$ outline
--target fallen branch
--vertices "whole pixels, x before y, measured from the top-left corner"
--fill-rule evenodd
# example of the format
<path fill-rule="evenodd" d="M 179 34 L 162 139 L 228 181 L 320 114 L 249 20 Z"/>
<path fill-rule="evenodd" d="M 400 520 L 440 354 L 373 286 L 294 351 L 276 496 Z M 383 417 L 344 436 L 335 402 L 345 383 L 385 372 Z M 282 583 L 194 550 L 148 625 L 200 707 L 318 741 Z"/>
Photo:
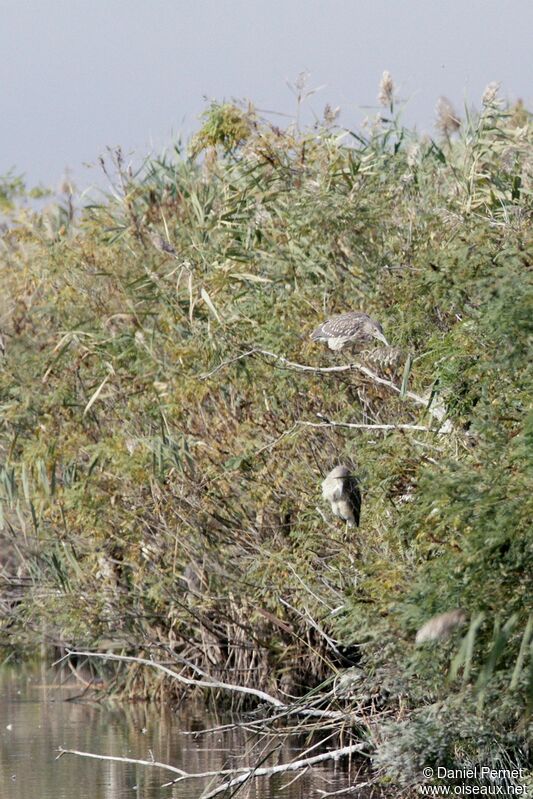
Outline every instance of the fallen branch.
<path fill-rule="evenodd" d="M 206 679 L 199 680 L 192 678 L 188 678 L 159 662 L 140 657 L 94 652 L 67 650 L 65 655 L 55 662 L 59 663 L 71 656 L 90 657 L 121 662 L 131 662 L 156 668 L 181 683 L 190 686 L 239 693 L 254 696 L 266 703 L 277 708 L 281 712 L 279 718 L 294 715 L 339 721 L 345 721 L 347 717 L 343 712 L 315 709 L 296 703 L 292 705 L 287 705 L 269 694 L 261 690 L 223 682 L 215 681 L 193 664 L 186 664 L 201 674 L 205 675 Z"/>
<path fill-rule="evenodd" d="M 330 760 L 338 760 L 344 757 L 357 753 L 361 753 L 366 747 L 366 743 L 358 743 L 308 758 L 301 759 L 287 764 L 281 764 L 273 767 L 253 768 L 247 769 L 245 773 L 227 781 L 208 793 L 203 795 L 202 799 L 210 799 L 227 790 L 243 783 L 252 778 L 263 777 L 269 777 L 276 774 L 285 773 L 305 768 Z"/>
<path fill-rule="evenodd" d="M 71 755 L 104 761 L 118 762 L 158 768 L 177 774 L 177 778 L 160 787 L 168 787 L 184 780 L 191 779 L 205 779 L 220 776 L 240 775 L 228 780 L 207 794 L 203 795 L 202 799 L 210 799 L 232 787 L 241 784 L 249 779 L 259 777 L 268 777 L 278 774 L 294 771 L 330 760 L 338 760 L 349 755 L 362 752 L 367 745 L 363 742 L 358 743 L 310 757 L 270 767 L 253 768 L 255 767 L 243 767 L 230 770 L 225 770 L 190 773 L 179 768 L 158 761 L 137 759 L 119 756 L 101 755 L 90 752 L 59 748 L 56 760 L 65 755 Z"/>
<path fill-rule="evenodd" d="M 76 750 L 65 749 L 60 746 L 56 760 L 67 754 L 104 761 L 120 762 L 125 763 L 159 768 L 180 775 L 181 779 L 196 775 L 191 775 L 179 768 L 153 760 L 143 760 L 125 757 L 104 755 Z"/>
<path fill-rule="evenodd" d="M 257 355 L 273 359 L 280 364 L 282 368 L 295 371 L 322 374 L 339 373 L 353 371 L 357 371 L 369 378 L 372 382 L 385 387 L 411 400 L 418 405 L 424 407 L 434 418 L 443 423 L 447 410 L 438 404 L 431 404 L 431 398 L 422 396 L 410 391 L 402 392 L 402 388 L 391 381 L 381 377 L 376 373 L 362 364 L 356 363 L 327 367 L 316 367 L 293 362 L 282 356 L 272 352 L 258 348 L 254 348 L 222 362 L 210 372 L 200 375 L 199 379 L 203 380 L 207 379 L 225 367 L 245 358 Z M 445 422 L 442 428 L 443 432 L 450 432 L 452 428 L 449 422 Z"/>
<path fill-rule="evenodd" d="M 138 657 L 105 653 L 67 650 L 66 655 L 57 662 L 59 662 L 71 656 L 90 657 L 106 660 L 112 660 L 122 662 L 131 662 L 152 667 L 161 671 L 181 683 L 190 686 L 235 692 L 254 696 L 269 704 L 279 708 L 285 708 L 284 703 L 267 693 L 258 689 L 251 688 L 215 681 L 210 678 L 199 680 L 192 678 L 188 678 L 156 661 Z"/>

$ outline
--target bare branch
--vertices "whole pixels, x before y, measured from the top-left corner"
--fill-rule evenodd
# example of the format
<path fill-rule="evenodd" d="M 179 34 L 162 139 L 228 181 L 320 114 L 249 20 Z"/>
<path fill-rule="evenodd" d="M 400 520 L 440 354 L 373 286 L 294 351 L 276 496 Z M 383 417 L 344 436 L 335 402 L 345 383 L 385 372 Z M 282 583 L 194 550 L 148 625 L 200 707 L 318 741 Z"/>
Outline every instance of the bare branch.
<path fill-rule="evenodd" d="M 255 768 L 246 769 L 246 772 L 220 785 L 216 788 L 208 793 L 203 795 L 202 799 L 210 799 L 237 785 L 239 785 L 251 778 L 264 777 L 268 777 L 278 774 L 297 770 L 330 760 L 338 760 L 349 755 L 362 752 L 366 748 L 366 743 L 358 743 L 308 758 L 297 760 L 287 764 L 281 764 L 273 767 Z"/>
<path fill-rule="evenodd" d="M 209 372 L 198 376 L 200 380 L 205 380 L 212 376 L 227 366 L 232 364 L 245 358 L 261 352 L 262 351 L 258 349 L 254 348 L 247 351 L 227 360 L 222 362 L 216 367 Z"/>
<path fill-rule="evenodd" d="M 138 657 L 105 653 L 67 650 L 67 654 L 62 660 L 72 655 L 98 658 L 104 660 L 112 660 L 122 662 L 132 662 L 152 667 L 161 671 L 174 679 L 186 685 L 219 690 L 223 690 L 251 695 L 256 697 L 269 704 L 279 708 L 285 708 L 285 705 L 279 700 L 269 694 L 260 690 L 222 682 L 215 681 L 209 678 L 202 680 L 197 680 L 192 678 L 188 678 L 156 661 Z"/>
<path fill-rule="evenodd" d="M 143 760 L 125 757 L 104 755 L 81 751 L 76 750 L 64 749 L 60 746 L 56 760 L 64 755 L 68 754 L 105 761 L 120 762 L 159 768 L 180 775 L 181 778 L 186 778 L 190 776 L 183 770 L 173 766 L 153 760 Z"/>
<path fill-rule="evenodd" d="M 336 655 L 340 655 L 336 642 L 322 630 L 318 623 L 314 620 L 306 608 L 305 614 L 301 612 L 287 601 L 280 597 L 279 598 L 280 603 L 288 608 L 295 613 L 308 624 L 311 628 L 315 630 L 328 646 Z"/>
<path fill-rule="evenodd" d="M 59 747 L 56 760 L 65 755 L 71 754 L 71 755 L 104 761 L 118 762 L 159 768 L 180 775 L 171 782 L 165 784 L 161 787 L 166 787 L 186 779 L 200 779 L 221 776 L 228 776 L 243 772 L 249 773 L 250 769 L 242 767 L 241 768 L 191 773 L 185 771 L 181 769 L 159 761 L 138 759 L 119 756 L 102 755 L 90 752 L 66 749 Z"/>
<path fill-rule="evenodd" d="M 380 431 L 386 432 L 396 430 L 401 430 L 434 433 L 439 435 L 451 433 L 451 429 L 446 426 L 439 428 L 430 428 L 422 425 L 406 424 L 373 424 L 341 422 L 327 419 L 320 414 L 316 415 L 325 421 L 318 422 L 314 422 L 302 420 L 297 420 L 291 427 L 284 431 L 272 441 L 258 449 L 255 454 L 260 454 L 266 450 L 271 450 L 282 440 L 288 436 L 300 427 L 326 428 L 331 427 Z"/>
<path fill-rule="evenodd" d="M 149 666 L 159 670 L 185 685 L 195 686 L 205 689 L 222 690 L 254 696 L 266 703 L 277 708 L 281 711 L 278 718 L 300 715 L 311 719 L 311 717 L 336 721 L 345 721 L 348 716 L 340 711 L 332 711 L 316 709 L 298 703 L 287 705 L 266 692 L 257 689 L 216 681 L 206 675 L 206 679 L 200 680 L 188 678 L 159 662 L 140 657 L 94 652 L 67 650 L 66 655 L 55 662 L 60 663 L 72 655 L 83 657 L 90 657 L 121 662 L 131 662 Z M 193 667 L 201 673 L 206 674 L 197 667 Z"/>
<path fill-rule="evenodd" d="M 389 424 L 374 423 L 376 424 L 341 422 L 328 419 L 323 414 L 317 413 L 317 417 L 322 419 L 322 422 L 317 423 L 299 420 L 297 423 L 305 426 L 320 427 L 338 427 L 355 429 L 376 430 L 386 431 L 395 430 L 404 430 L 439 433 L 443 431 L 425 426 L 405 423 Z"/>
<path fill-rule="evenodd" d="M 268 777 L 277 774 L 300 770 L 328 760 L 338 760 L 343 757 L 362 752 L 366 747 L 365 742 L 361 742 L 310 757 L 270 767 L 258 768 L 247 768 L 243 767 L 230 770 L 225 770 L 189 773 L 171 765 L 152 760 L 146 760 L 117 756 L 101 755 L 89 752 L 59 748 L 57 759 L 68 754 L 97 760 L 117 762 L 160 768 L 178 775 L 178 777 L 161 787 L 168 787 L 183 780 L 194 779 L 205 779 L 220 776 L 228 776 L 238 774 L 208 793 L 203 795 L 203 799 L 209 799 L 223 792 L 252 778 L 261 777 Z"/>
<path fill-rule="evenodd" d="M 262 356 L 274 359 L 282 368 L 295 371 L 319 374 L 326 374 L 356 371 L 364 375 L 376 384 L 384 386 L 398 394 L 402 394 L 402 388 L 391 381 L 381 377 L 363 364 L 357 363 L 326 367 L 315 367 L 290 361 L 285 357 L 272 352 L 258 348 L 253 348 L 221 363 L 208 373 L 198 376 L 203 380 L 208 378 L 217 372 L 229 365 L 250 356 Z M 410 391 L 405 391 L 403 395 L 418 405 L 423 407 L 441 423 L 444 419 L 447 412 L 440 404 L 431 404 L 431 397 L 422 396 Z M 447 422 L 442 426 L 445 432 L 451 432 L 451 425 Z"/>

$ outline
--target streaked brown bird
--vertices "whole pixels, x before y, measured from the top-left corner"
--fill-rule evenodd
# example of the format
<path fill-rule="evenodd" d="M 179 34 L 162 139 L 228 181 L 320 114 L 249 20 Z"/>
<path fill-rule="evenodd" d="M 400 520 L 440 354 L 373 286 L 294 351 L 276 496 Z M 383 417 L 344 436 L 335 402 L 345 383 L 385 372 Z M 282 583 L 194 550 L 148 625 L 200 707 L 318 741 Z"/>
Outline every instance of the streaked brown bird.
<path fill-rule="evenodd" d="M 341 464 L 333 468 L 327 475 L 322 484 L 322 496 L 330 503 L 333 514 L 351 526 L 359 526 L 361 506 L 361 495 L 357 479 L 347 466 Z"/>
<path fill-rule="evenodd" d="M 169 242 L 156 232 L 150 232 L 150 237 L 151 241 L 155 248 L 164 253 L 172 256 L 177 257 L 177 253 L 175 249 Z"/>
<path fill-rule="evenodd" d="M 321 324 L 311 333 L 310 338 L 314 341 L 324 341 L 331 350 L 339 351 L 349 347 L 362 349 L 374 340 L 380 341 L 387 346 L 389 346 L 383 332 L 382 326 L 365 313 L 358 311 L 352 311 L 343 314 L 332 316 Z"/>

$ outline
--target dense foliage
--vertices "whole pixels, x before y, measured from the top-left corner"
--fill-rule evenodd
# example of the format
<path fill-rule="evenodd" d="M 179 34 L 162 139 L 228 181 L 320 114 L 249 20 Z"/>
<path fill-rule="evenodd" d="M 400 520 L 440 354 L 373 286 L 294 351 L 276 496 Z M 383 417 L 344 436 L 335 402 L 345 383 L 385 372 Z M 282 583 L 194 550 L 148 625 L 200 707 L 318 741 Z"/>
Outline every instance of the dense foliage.
<path fill-rule="evenodd" d="M 438 143 L 404 129 L 389 112 L 362 134 L 338 130 L 330 112 L 312 130 L 278 129 L 255 114 L 228 104 L 210 108 L 188 154 L 176 149 L 130 173 L 119 150 L 102 164 L 113 185 L 105 202 L 89 206 L 76 221 L 70 197 L 50 210 L 13 210 L 2 242 L 0 320 L 6 352 L 0 366 L 3 544 L 1 643 L 14 650 L 32 649 L 43 637 L 48 644 L 185 658 L 213 675 L 283 695 L 299 695 L 357 664 L 362 677 L 346 700 L 364 712 L 376 751 L 375 765 L 392 781 L 411 782 L 426 763 L 527 762 L 533 695 L 533 566 L 530 397 L 532 141 L 533 125 L 523 107 L 508 109 L 489 91 L 480 114 L 442 129 Z M 328 313 L 361 308 L 381 321 L 392 348 L 378 347 L 355 358 L 385 383 L 357 371 L 299 372 L 257 349 L 314 367 L 349 364 L 351 355 L 332 356 L 307 336 Z M 320 499 L 320 484 L 327 471 L 342 461 L 356 464 L 363 495 L 361 528 L 344 530 Z M 432 615 L 464 608 L 469 622 L 446 640 L 415 646 L 415 632 Z M 158 686 L 135 668 L 121 682 L 132 694 L 153 693 Z M 383 424 L 419 426 L 424 429 L 380 429 Z M 335 426 L 340 422 L 367 424 L 367 430 Z M 426 398 L 429 410 L 408 394 Z"/>

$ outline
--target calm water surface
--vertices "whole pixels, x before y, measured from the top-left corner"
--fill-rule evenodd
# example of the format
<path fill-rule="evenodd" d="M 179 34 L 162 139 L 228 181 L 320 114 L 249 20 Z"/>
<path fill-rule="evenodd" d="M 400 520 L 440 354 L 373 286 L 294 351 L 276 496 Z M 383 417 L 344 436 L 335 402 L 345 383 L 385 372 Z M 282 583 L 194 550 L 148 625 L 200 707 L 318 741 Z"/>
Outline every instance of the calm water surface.
<path fill-rule="evenodd" d="M 105 762 L 70 756 L 55 759 L 58 747 L 143 759 L 153 758 L 195 773 L 237 766 L 249 766 L 264 759 L 264 753 L 275 746 L 277 739 L 262 740 L 242 730 L 191 735 L 185 733 L 209 729 L 226 721 L 206 712 L 202 704 L 193 704 L 176 711 L 150 705 L 126 703 L 95 703 L 65 700 L 81 693 L 80 685 L 62 684 L 58 677 L 45 669 L 3 667 L 0 671 L 0 799 L 137 799 L 199 799 L 206 782 L 186 781 L 172 787 L 162 788 L 162 784 L 172 779 L 172 773 L 135 765 Z M 301 772 L 255 780 L 239 792 L 239 797 L 258 799 L 318 799 L 323 793 L 340 789 L 348 783 L 345 767 L 332 765 L 313 770 L 313 774 Z M 283 744 L 276 762 L 285 762 L 295 757 L 306 745 L 304 739 Z"/>

